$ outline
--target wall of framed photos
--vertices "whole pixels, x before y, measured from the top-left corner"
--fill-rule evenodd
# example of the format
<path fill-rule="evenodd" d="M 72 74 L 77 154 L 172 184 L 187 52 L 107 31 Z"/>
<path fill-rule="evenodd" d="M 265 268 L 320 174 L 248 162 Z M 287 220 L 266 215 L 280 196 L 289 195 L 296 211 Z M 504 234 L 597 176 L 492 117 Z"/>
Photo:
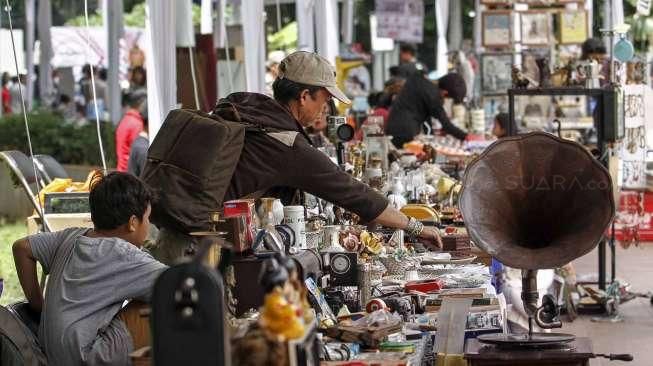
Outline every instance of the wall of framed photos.
<path fill-rule="evenodd" d="M 485 110 L 486 128 L 491 129 L 495 114 L 508 110 L 507 89 L 512 86 L 511 70 L 513 65 L 517 65 L 528 78 L 539 81 L 540 67 L 537 63 L 538 59 L 547 58 L 550 71 L 581 55 L 581 45 L 587 38 L 591 37 L 592 1 L 546 0 L 478 0 L 477 6 L 480 28 L 476 42 L 479 58 L 480 79 L 477 93 L 479 105 Z M 539 124 L 550 118 L 557 107 L 556 101 L 528 97 L 517 101 L 523 105 L 516 110 L 526 110 L 530 113 L 524 122 Z M 565 105 L 576 102 L 564 100 Z"/>

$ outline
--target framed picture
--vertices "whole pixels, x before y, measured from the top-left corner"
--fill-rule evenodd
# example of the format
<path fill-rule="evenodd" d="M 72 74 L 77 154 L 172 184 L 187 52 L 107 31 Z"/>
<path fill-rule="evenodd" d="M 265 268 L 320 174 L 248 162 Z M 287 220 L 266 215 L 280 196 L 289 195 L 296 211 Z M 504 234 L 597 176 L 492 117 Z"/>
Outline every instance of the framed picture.
<path fill-rule="evenodd" d="M 565 44 L 576 44 L 583 43 L 588 37 L 588 32 L 587 11 L 564 11 L 559 14 L 559 25 L 560 43 Z"/>
<path fill-rule="evenodd" d="M 483 54 L 481 57 L 481 91 L 483 95 L 500 94 L 506 94 L 508 89 L 512 87 L 512 77 L 513 53 L 498 53 L 496 54 Z"/>
<path fill-rule="evenodd" d="M 551 27 L 551 20 L 550 13 L 542 11 L 534 11 L 532 12 L 524 12 L 520 13 L 520 18 L 522 43 L 523 45 L 540 46 L 548 45 L 550 43 Z"/>
<path fill-rule="evenodd" d="M 519 96 L 515 98 L 515 118 L 521 132 L 541 130 L 545 130 L 552 112 L 552 98 L 549 96 Z"/>
<path fill-rule="evenodd" d="M 482 13 L 482 41 L 484 47 L 497 47 L 510 46 L 511 42 L 511 11 L 492 11 Z"/>

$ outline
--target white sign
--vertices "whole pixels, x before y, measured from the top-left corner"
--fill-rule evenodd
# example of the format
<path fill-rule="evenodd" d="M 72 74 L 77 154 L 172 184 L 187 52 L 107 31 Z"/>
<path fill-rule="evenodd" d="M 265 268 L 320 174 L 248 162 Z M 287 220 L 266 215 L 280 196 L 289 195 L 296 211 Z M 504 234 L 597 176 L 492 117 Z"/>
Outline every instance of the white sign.
<path fill-rule="evenodd" d="M 620 166 L 621 184 L 623 188 L 639 189 L 646 188 L 646 155 L 647 149 L 646 122 L 647 118 L 646 97 L 648 86 L 644 85 L 626 85 L 624 88 L 624 111 L 625 135 L 621 145 L 620 154 L 621 162 Z"/>
<path fill-rule="evenodd" d="M 381 37 L 391 38 L 397 41 L 416 43 L 422 43 L 423 39 L 424 9 L 424 5 L 423 0 L 376 0 L 376 15 L 378 24 L 377 35 Z"/>
<path fill-rule="evenodd" d="M 88 30 L 84 27 L 51 27 L 52 47 L 54 51 L 54 56 L 51 62 L 54 68 L 63 67 L 69 67 L 82 66 L 87 63 L 107 67 L 108 58 L 107 45 L 107 37 L 106 28 L 100 27 L 92 27 Z M 147 58 L 147 53 L 143 28 L 139 28 L 125 27 L 124 37 L 120 42 L 120 52 L 121 64 L 129 65 L 129 52 L 134 44 L 138 44 L 141 49 L 145 52 Z M 87 36 L 90 36 L 90 47 L 87 51 Z"/>
<path fill-rule="evenodd" d="M 0 50 L 3 50 L 0 53 L 0 73 L 7 72 L 12 76 L 16 75 L 16 67 L 14 61 L 14 57 L 11 40 L 11 34 L 9 29 L 0 29 Z M 24 50 L 23 31 L 19 29 L 15 29 L 13 32 L 16 46 L 16 54 L 18 62 L 19 73 L 26 73 Z"/>
<path fill-rule="evenodd" d="M 388 51 L 392 51 L 394 48 L 394 40 L 391 38 L 387 38 L 379 37 L 378 34 L 377 19 L 375 15 L 370 15 L 370 24 L 371 42 L 372 50 L 377 52 Z"/>

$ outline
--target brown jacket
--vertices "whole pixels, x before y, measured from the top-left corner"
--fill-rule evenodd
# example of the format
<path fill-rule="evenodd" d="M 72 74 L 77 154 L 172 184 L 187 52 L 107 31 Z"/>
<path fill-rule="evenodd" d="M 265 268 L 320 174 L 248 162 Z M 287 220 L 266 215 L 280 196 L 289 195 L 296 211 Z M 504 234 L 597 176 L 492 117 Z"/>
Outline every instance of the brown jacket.
<path fill-rule="evenodd" d="M 228 120 L 245 122 L 271 129 L 268 134 L 247 133 L 242 153 L 224 200 L 238 199 L 259 191 L 287 193 L 289 188 L 293 190 L 299 189 L 326 200 L 357 214 L 365 221 L 373 221 L 387 206 L 387 201 L 383 196 L 339 169 L 327 156 L 313 147 L 308 136 L 298 122 L 287 109 L 273 99 L 262 94 L 250 93 L 234 93 L 219 102 L 214 113 Z M 229 101 L 231 108 L 219 107 Z M 275 134 L 277 130 L 290 131 Z"/>

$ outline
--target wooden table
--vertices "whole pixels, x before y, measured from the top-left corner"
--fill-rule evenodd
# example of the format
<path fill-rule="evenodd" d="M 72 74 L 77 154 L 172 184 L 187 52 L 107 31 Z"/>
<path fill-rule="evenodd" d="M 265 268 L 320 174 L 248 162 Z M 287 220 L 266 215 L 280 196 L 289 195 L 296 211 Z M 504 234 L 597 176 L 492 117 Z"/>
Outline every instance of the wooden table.
<path fill-rule="evenodd" d="M 466 343 L 464 356 L 471 366 L 541 366 L 545 365 L 560 366 L 589 366 L 589 360 L 593 355 L 591 340 L 588 338 L 578 338 L 567 345 L 574 348 L 570 350 L 542 349 L 537 350 L 529 349 L 512 349 L 508 350 L 487 345 L 482 344 L 476 339 L 469 339 Z"/>

